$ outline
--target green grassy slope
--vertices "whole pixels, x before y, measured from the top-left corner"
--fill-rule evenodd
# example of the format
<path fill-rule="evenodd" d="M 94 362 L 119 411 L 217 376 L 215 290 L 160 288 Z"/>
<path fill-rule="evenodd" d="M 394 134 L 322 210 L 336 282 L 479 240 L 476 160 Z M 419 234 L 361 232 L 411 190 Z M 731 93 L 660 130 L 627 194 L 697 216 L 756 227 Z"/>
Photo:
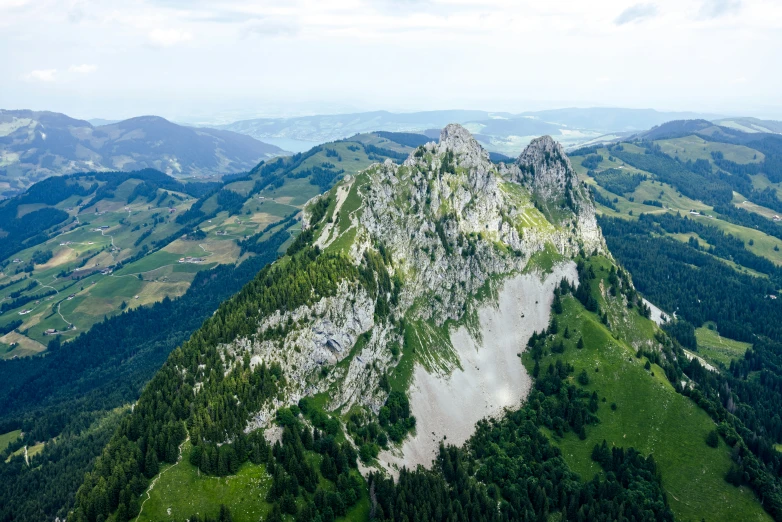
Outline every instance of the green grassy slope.
<path fill-rule="evenodd" d="M 15 430 L 0 435 L 0 451 L 5 450 L 8 445 L 19 438 L 21 434 L 21 430 Z"/>
<path fill-rule="evenodd" d="M 579 176 L 603 197 L 611 201 L 615 210 L 599 203 L 596 206 L 599 213 L 609 217 L 618 217 L 624 219 L 637 219 L 641 213 L 680 213 L 705 224 L 713 226 L 744 241 L 749 251 L 782 266 L 782 240 L 757 229 L 731 222 L 725 217 L 714 211 L 712 206 L 685 196 L 675 187 L 657 180 L 654 174 L 637 169 L 612 156 L 606 147 L 598 147 L 596 151 L 572 156 L 571 161 Z M 724 143 L 708 142 L 697 136 L 655 141 L 667 155 L 679 157 L 682 161 L 702 159 L 714 163 L 711 152 L 722 152 L 726 160 L 733 161 L 740 164 L 757 163 L 765 159 L 762 153 L 749 147 Z M 608 169 L 617 169 L 629 175 L 639 173 L 648 177 L 632 193 L 615 194 L 598 185 L 586 166 L 580 165 L 588 155 L 597 155 L 603 158 L 593 170 L 599 172 Z M 779 213 L 751 202 L 744 196 L 734 192 L 733 205 L 771 220 Z M 756 188 L 778 190 L 782 195 L 782 188 L 771 182 L 763 174 L 752 176 Z M 631 144 L 623 144 L 626 150 L 641 154 L 644 150 Z M 658 206 L 643 203 L 654 200 Z M 747 267 L 734 266 L 747 271 Z"/>
<path fill-rule="evenodd" d="M 740 358 L 751 346 L 751 344 L 734 340 L 720 336 L 713 324 L 708 323 L 702 327 L 696 329 L 696 334 L 699 355 L 711 363 L 717 365 L 729 366 L 731 360 Z"/>
<path fill-rule="evenodd" d="M 224 504 L 230 508 L 232 517 L 235 522 L 254 522 L 267 519 L 273 506 L 265 500 L 273 479 L 267 471 L 265 464 L 253 464 L 248 462 L 242 465 L 236 474 L 223 477 L 211 476 L 200 473 L 198 469 L 188 461 L 192 447 L 189 441 L 184 443 L 181 460 L 176 464 L 166 466 L 157 477 L 153 486 L 142 495 L 143 508 L 134 522 L 155 522 L 161 520 L 185 520 L 192 515 L 217 517 L 220 505 Z M 357 503 L 349 509 L 345 517 L 338 517 L 337 521 L 364 521 L 369 519 L 369 493 L 365 490 Z M 313 452 L 308 452 L 307 457 L 315 465 L 320 465 L 321 456 Z M 320 486 L 328 489 L 334 489 L 327 480 L 321 479 Z M 303 505 L 300 499 L 299 508 Z"/>
<path fill-rule="evenodd" d="M 591 458 L 592 447 L 605 439 L 610 446 L 633 447 L 645 454 L 652 454 L 659 467 L 670 505 L 679 520 L 770 520 L 751 490 L 730 485 L 724 478 L 731 465 L 730 449 L 723 441 L 716 450 L 706 445 L 705 436 L 716 427 L 707 414 L 689 399 L 677 393 L 659 366 L 652 364 L 650 370 L 644 370 L 646 359 L 636 357 L 636 346 L 645 346 L 653 339 L 654 325 L 634 312 L 624 314 L 620 307 L 599 297 L 602 308 L 607 310 L 617 325 L 611 330 L 572 297 L 563 298 L 563 313 L 559 318 L 559 340 L 565 328 L 576 333 L 564 341 L 566 348 L 563 355 L 550 354 L 539 362 L 542 369 L 558 358 L 573 365 L 577 376 L 584 369 L 590 379 L 585 389 L 597 392 L 601 400 L 597 414 L 600 422 L 586 429 L 586 441 L 571 432 L 560 438 L 548 433 L 560 448 L 569 466 L 589 481 L 601 468 Z M 600 296 L 599 286 L 607 287 L 606 277 L 608 272 L 596 268 L 598 279 L 591 282 L 595 296 Z M 584 338 L 584 349 L 576 349 L 578 334 Z M 531 371 L 532 360 L 525 354 L 525 362 Z M 602 261 L 597 266 L 608 267 L 608 262 Z"/>
<path fill-rule="evenodd" d="M 271 507 L 265 500 L 265 491 L 271 486 L 271 477 L 266 473 L 264 464 L 256 465 L 245 463 L 235 476 L 223 477 L 203 475 L 189 461 L 191 446 L 187 441 L 183 447 L 182 458 L 178 463 L 168 466 L 163 469 L 152 487 L 142 497 L 142 509 L 140 514 L 135 520 L 139 522 L 147 521 L 152 522 L 171 518 L 175 520 L 184 520 L 193 515 L 217 517 L 221 503 L 230 505 L 234 522 L 255 522 L 262 519 L 268 515 Z"/>

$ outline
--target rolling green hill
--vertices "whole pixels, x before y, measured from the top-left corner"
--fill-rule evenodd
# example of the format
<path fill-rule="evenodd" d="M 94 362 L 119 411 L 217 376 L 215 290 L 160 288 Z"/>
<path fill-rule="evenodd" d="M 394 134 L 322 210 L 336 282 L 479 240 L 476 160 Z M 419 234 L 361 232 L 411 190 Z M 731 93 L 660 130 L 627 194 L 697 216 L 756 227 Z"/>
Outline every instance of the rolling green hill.
<path fill-rule="evenodd" d="M 184 294 L 197 272 L 240 260 L 244 250 L 237 244 L 302 208 L 305 202 L 329 187 L 344 174 L 356 173 L 377 161 L 402 158 L 411 147 L 374 135 L 365 135 L 359 140 L 338 142 L 314 148 L 306 153 L 264 162 L 247 174 L 226 177 L 224 183 L 184 183 L 154 171 L 106 174 L 83 174 L 43 181 L 22 196 L 0 203 L 0 213 L 7 214 L 9 221 L 19 223 L 18 241 L 5 244 L 0 271 L 0 358 L 9 359 L 43 353 L 54 336 L 61 343 L 71 340 L 105 317 Z M 58 221 L 25 231 L 25 217 L 46 212 L 55 213 Z M 47 198 L 39 195 L 45 192 L 56 194 Z"/>

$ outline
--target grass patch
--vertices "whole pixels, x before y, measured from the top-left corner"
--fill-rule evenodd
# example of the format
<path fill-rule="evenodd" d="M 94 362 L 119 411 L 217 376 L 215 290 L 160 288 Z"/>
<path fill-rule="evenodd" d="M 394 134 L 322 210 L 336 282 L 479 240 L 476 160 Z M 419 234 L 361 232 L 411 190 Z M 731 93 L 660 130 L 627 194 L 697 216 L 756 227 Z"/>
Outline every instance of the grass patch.
<path fill-rule="evenodd" d="M 755 254 L 764 257 L 768 259 L 777 265 L 782 265 L 782 240 L 776 238 L 768 235 L 758 230 L 730 223 L 721 219 L 711 218 L 704 216 L 690 216 L 704 224 L 714 226 L 729 234 L 745 242 L 745 248 Z M 774 250 L 775 245 L 779 250 Z M 752 239 L 753 245 L 749 244 Z"/>
<path fill-rule="evenodd" d="M 353 227 L 343 233 L 339 236 L 328 246 L 327 251 L 342 252 L 348 252 L 350 248 L 353 244 L 357 233 L 357 228 Z"/>
<path fill-rule="evenodd" d="M 9 432 L 0 435 L 0 451 L 5 450 L 8 445 L 12 442 L 18 439 L 21 435 L 21 430 L 16 430 Z"/>
<path fill-rule="evenodd" d="M 350 190 L 343 203 L 338 215 L 339 223 L 339 232 L 342 233 L 352 224 L 351 214 L 358 210 L 362 203 L 362 198 L 359 192 L 361 186 L 369 180 L 366 174 L 362 174 L 357 177 L 351 185 Z"/>
<path fill-rule="evenodd" d="M 349 522 L 363 522 L 370 519 L 370 501 L 369 496 L 366 490 L 362 490 L 362 496 L 353 507 L 348 510 L 345 517 L 339 517 L 335 520 Z"/>
<path fill-rule="evenodd" d="M 720 336 L 713 323 L 707 323 L 695 331 L 698 347 L 698 354 L 711 363 L 728 367 L 732 359 L 738 359 L 752 346 L 751 344 L 734 340 Z"/>
<path fill-rule="evenodd" d="M 764 190 L 769 187 L 773 189 L 776 193 L 778 198 L 782 198 L 782 187 L 779 183 L 775 183 L 771 182 L 765 174 L 761 173 L 756 175 L 749 175 L 752 180 L 753 187 L 759 190 Z"/>
<path fill-rule="evenodd" d="M 42 452 L 46 444 L 42 442 L 31 446 L 27 446 L 27 452 L 28 462 L 33 460 L 32 458 Z M 19 456 L 24 457 L 25 451 L 25 447 L 23 446 L 11 454 L 6 460 L 7 463 L 13 458 Z"/>
<path fill-rule="evenodd" d="M 549 243 L 547 243 L 544 250 L 538 251 L 533 254 L 524 269 L 524 273 L 530 273 L 538 270 L 543 275 L 551 273 L 554 266 L 566 259 L 564 256 L 558 253 L 553 245 Z"/>
<path fill-rule="evenodd" d="M 271 505 L 265 502 L 265 496 L 272 479 L 266 472 L 264 465 L 243 464 L 236 475 L 225 477 L 217 477 L 200 474 L 198 469 L 190 464 L 189 457 L 192 448 L 188 440 L 183 447 L 182 458 L 177 464 L 168 467 L 162 471 L 143 506 L 142 512 L 136 521 L 185 520 L 193 514 L 217 518 L 221 503 L 230 506 L 233 520 L 237 522 L 255 522 L 266 517 L 271 510 Z M 147 497 L 146 492 L 142 497 L 142 503 Z"/>
<path fill-rule="evenodd" d="M 700 137 L 695 135 L 679 138 L 656 141 L 664 153 L 674 158 L 677 157 L 683 161 L 694 161 L 702 159 L 713 163 L 712 152 L 721 152 L 725 159 L 736 163 L 745 164 L 757 162 L 762 162 L 765 158 L 761 152 L 745 146 L 707 141 Z"/>
<path fill-rule="evenodd" d="M 404 352 L 412 351 L 415 355 L 415 359 L 430 373 L 448 373 L 454 368 L 459 366 L 459 359 L 454 350 L 450 338 L 449 329 L 447 325 L 439 327 L 428 321 L 417 320 L 405 322 L 404 341 Z"/>
<path fill-rule="evenodd" d="M 773 210 L 769 208 L 758 205 L 748 200 L 741 194 L 734 191 L 733 194 L 733 198 L 732 202 L 734 206 L 759 215 L 769 220 L 773 220 L 775 216 L 779 216 L 779 212 Z"/>
<path fill-rule="evenodd" d="M 137 261 L 123 267 L 116 271 L 115 275 L 128 275 L 148 272 L 164 266 L 176 264 L 182 256 L 181 254 L 168 252 L 161 250 L 143 257 Z"/>
<path fill-rule="evenodd" d="M 28 458 L 31 459 L 35 456 L 42 452 L 45 446 L 45 443 L 41 442 L 36 444 L 32 446 L 28 446 Z"/>

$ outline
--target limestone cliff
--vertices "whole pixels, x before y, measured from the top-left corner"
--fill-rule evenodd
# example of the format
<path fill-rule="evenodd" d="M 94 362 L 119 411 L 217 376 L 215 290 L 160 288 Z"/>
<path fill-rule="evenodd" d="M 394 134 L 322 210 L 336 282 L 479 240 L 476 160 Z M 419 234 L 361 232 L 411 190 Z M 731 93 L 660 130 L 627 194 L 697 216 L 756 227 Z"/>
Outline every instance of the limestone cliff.
<path fill-rule="evenodd" d="M 505 371 L 525 375 L 518 356 L 531 332 L 546 325 L 552 289 L 560 277 L 576 278 L 570 259 L 580 251 L 605 251 L 604 241 L 596 223 L 593 204 L 586 189 L 580 184 L 561 146 L 548 137 L 533 141 L 514 164 L 496 166 L 465 128 L 451 124 L 443 130 L 439 141 L 417 148 L 403 164 L 375 164 L 357 176 L 344 179 L 335 188 L 308 204 L 303 224 L 322 253 L 346 256 L 360 269 L 372 272 L 373 287 L 356 280 L 342 280 L 336 294 L 317 299 L 310 305 L 262 319 L 255 334 L 222 347 L 227 361 L 251 355 L 253 363 L 281 362 L 289 386 L 273 407 L 294 403 L 305 395 L 328 394 L 328 408 L 344 412 L 357 407 L 376 415 L 389 393 L 379 382 L 391 376 L 413 390 L 413 412 L 431 399 L 419 394 L 424 374 L 434 376 L 427 393 L 437 394 L 438 381 L 449 382 L 470 364 L 490 377 L 494 365 L 506 365 Z M 497 405 L 522 399 L 527 388 L 515 380 L 501 389 L 480 393 L 481 415 L 496 413 Z M 498 344 L 486 337 L 497 333 L 486 329 L 487 306 L 497 308 L 519 331 Z M 498 351 L 482 363 L 469 363 L 469 342 L 472 350 Z M 399 449 L 383 461 L 404 463 L 405 453 L 421 451 L 421 447 Z M 265 426 L 274 410 L 270 408 L 257 414 L 250 427 Z M 499 299 L 511 279 L 518 290 L 511 301 Z M 287 324 L 282 340 L 266 334 Z M 522 274 L 543 284 L 519 283 Z M 513 301 L 513 311 L 506 310 L 498 303 Z M 473 416 L 465 416 L 465 425 L 474 426 Z M 538 318 L 522 329 L 524 318 Z M 543 277 L 552 271 L 558 275 L 553 279 Z M 503 393 L 504 400 L 495 400 L 496 393 Z"/>

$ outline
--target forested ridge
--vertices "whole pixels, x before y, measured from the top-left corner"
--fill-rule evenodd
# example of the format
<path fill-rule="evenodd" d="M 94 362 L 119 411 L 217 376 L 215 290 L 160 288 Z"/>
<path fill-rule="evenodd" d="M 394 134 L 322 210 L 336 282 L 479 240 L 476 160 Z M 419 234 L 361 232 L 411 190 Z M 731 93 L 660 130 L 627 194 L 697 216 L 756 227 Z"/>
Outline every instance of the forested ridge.
<path fill-rule="evenodd" d="M 271 223 L 260 233 L 241 243 L 242 253 L 253 253 L 239 266 L 220 266 L 198 274 L 186 294 L 178 299 L 166 299 L 149 307 L 141 307 L 105 320 L 73 341 L 61 344 L 54 341 L 45 356 L 0 362 L 0 427 L 3 433 L 22 428 L 24 436 L 11 444 L 2 455 L 7 456 L 21 447 L 57 437 L 57 444 L 49 443 L 28 465 L 16 458 L 6 465 L 0 462 L 0 477 L 6 486 L 0 489 L 0 520 L 38 520 L 45 517 L 64 516 L 73 505 L 76 491 L 83 478 L 127 411 L 113 410 L 135 400 L 175 347 L 182 344 L 222 302 L 238 291 L 266 265 L 278 257 L 277 250 L 292 237 L 290 230 L 296 223 L 297 209 L 283 218 Z M 315 176 L 310 169 L 298 174 L 291 171 L 325 147 L 321 146 L 307 153 L 262 163 L 250 173 L 227 176 L 220 182 L 184 183 L 152 169 L 135 172 L 89 173 L 49 178 L 31 187 L 26 194 L 0 203 L 0 215 L 16 216 L 18 205 L 28 203 L 57 204 L 76 195 L 88 203 L 114 197 L 116 188 L 129 179 L 139 179 L 128 199 L 152 201 L 161 190 L 172 197 L 181 192 L 197 198 L 189 210 L 176 215 L 180 228 L 124 262 L 130 263 L 186 234 L 195 237 L 202 233 L 198 225 L 221 211 L 236 214 L 245 200 L 265 188 L 281 187 L 290 179 L 311 176 L 310 182 L 324 190 L 330 187 L 342 173 L 331 166 L 321 166 L 322 175 Z M 54 222 L 39 223 L 36 212 L 26 214 L 22 222 L 32 225 L 24 242 L 0 241 L 2 245 L 22 249 L 51 237 L 67 220 L 67 213 L 51 208 L 57 214 Z M 227 183 L 251 179 L 251 175 L 258 180 L 248 196 L 224 188 Z M 50 492 L 45 500 L 37 493 L 42 490 Z M 0 228 L 9 231 L 11 224 L 7 220 Z"/>
<path fill-rule="evenodd" d="M 278 247 L 291 236 L 283 229 L 269 237 L 264 244 L 265 249 L 236 267 L 225 265 L 199 273 L 185 295 L 176 299 L 166 299 L 149 307 L 141 307 L 107 319 L 76 339 L 44 357 L 28 358 L 0 362 L 0 420 L 3 432 L 21 428 L 26 436 L 6 449 L 5 455 L 23 445 L 58 436 L 58 443 L 46 446 L 43 452 L 34 458 L 32 468 L 25 465 L 23 459 L 15 458 L 11 466 L 1 466 L 3 483 L 9 486 L 1 489 L 0 520 L 38 520 L 43 517 L 62 516 L 72 504 L 85 472 L 106 444 L 117 425 L 120 414 L 113 415 L 95 431 L 89 427 L 107 411 L 136 400 L 145 384 L 154 375 L 173 348 L 180 344 L 225 300 L 237 291 L 265 265 L 276 259 Z M 41 488 L 49 493 L 44 497 L 38 494 Z"/>
<path fill-rule="evenodd" d="M 123 421 L 104 453 L 103 457 L 77 494 L 75 519 L 92 521 L 115 512 L 117 519 L 126 520 L 135 516 L 138 511 L 137 497 L 148 479 L 156 474 L 160 462 L 175 462 L 178 457 L 177 449 L 189 431 L 191 443 L 208 452 L 215 451 L 218 458 L 240 441 L 249 416 L 277 394 L 275 382 L 285 378 L 278 367 L 252 366 L 248 355 L 235 367 L 226 366 L 218 349 L 219 344 L 254 333 L 259 318 L 278 310 L 288 310 L 334 294 L 340 281 L 351 280 L 363 285 L 374 295 L 378 296 L 378 284 L 374 275 L 382 261 L 367 257 L 363 265 L 357 268 L 345 255 L 320 253 L 317 248 L 299 246 L 298 240 L 289 247 L 287 258 L 262 270 L 232 298 L 222 303 L 216 312 L 191 337 L 175 350 L 145 389 L 132 415 Z M 116 473 L 120 473 L 113 483 L 128 485 L 119 491 L 115 488 L 107 493 L 105 485 Z M 123 462 L 121 472 L 116 471 L 119 462 Z M 226 449 L 216 450 L 216 443 Z M 240 449 L 235 455 L 244 455 Z M 233 440 L 231 445 L 221 444 Z"/>

